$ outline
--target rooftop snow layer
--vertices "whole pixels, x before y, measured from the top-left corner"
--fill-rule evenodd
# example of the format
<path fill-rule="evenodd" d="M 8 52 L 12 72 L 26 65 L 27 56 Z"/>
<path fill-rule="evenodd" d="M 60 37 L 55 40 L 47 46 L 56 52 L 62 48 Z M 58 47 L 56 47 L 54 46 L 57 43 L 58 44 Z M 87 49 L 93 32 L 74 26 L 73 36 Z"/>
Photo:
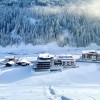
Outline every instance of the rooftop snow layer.
<path fill-rule="evenodd" d="M 39 54 L 39 56 L 37 57 L 42 58 L 50 58 L 54 56 L 52 55 L 51 55 L 48 53 L 42 53 L 44 54 Z"/>
<path fill-rule="evenodd" d="M 93 50 L 83 50 L 82 53 L 87 53 L 94 52 L 95 53 L 97 51 Z"/>

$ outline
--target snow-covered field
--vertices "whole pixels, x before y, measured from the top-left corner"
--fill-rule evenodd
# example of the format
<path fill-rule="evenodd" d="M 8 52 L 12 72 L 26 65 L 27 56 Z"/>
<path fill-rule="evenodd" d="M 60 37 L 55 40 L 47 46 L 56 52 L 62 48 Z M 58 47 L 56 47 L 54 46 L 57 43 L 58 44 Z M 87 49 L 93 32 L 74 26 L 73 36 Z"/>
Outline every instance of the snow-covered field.
<path fill-rule="evenodd" d="M 100 100 L 100 63 L 86 63 L 78 62 L 79 68 L 72 68 L 64 70 L 61 72 L 41 72 L 37 73 L 33 71 L 32 70 L 32 64 L 31 66 L 23 67 L 18 66 L 20 67 L 3 68 L 3 66 L 0 66 L 0 100 Z M 95 50 L 99 50 L 99 47 L 94 45 L 91 46 L 87 48 L 73 48 L 67 47 L 61 48 L 54 46 L 55 47 L 54 49 L 52 45 L 49 45 L 45 46 L 37 46 L 32 48 L 32 46 L 30 49 L 30 46 L 21 46 L 17 48 L 13 47 L 11 48 L 7 47 L 5 50 L 5 48 L 1 48 L 0 54 L 0 58 L 1 60 L 5 58 L 7 56 L 14 54 L 14 55 L 28 58 L 33 59 L 41 52 L 49 52 L 53 54 L 61 54 L 70 53 L 74 55 L 74 57 L 77 57 L 78 54 L 81 54 L 81 51 L 84 49 L 91 49 L 95 48 Z"/>

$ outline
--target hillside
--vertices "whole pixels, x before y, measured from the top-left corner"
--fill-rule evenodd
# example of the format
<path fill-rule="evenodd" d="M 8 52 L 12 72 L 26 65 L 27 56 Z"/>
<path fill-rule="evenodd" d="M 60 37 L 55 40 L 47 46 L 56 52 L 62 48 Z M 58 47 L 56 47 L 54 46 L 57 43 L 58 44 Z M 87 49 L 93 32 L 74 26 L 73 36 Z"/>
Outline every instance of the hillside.
<path fill-rule="evenodd" d="M 95 3 L 95 0 L 89 0 L 91 1 L 85 0 L 37 0 L 1 0 L 0 3 L 0 45 L 5 47 L 6 46 L 15 44 L 19 44 L 23 42 L 26 44 L 31 43 L 32 45 L 47 44 L 53 41 L 56 41 L 59 46 L 62 47 L 66 46 L 67 45 L 80 47 L 84 47 L 87 46 L 92 43 L 97 43 L 95 44 L 100 45 L 100 36 L 99 31 L 100 31 L 99 4 L 100 4 L 99 0 L 97 0 Z"/>

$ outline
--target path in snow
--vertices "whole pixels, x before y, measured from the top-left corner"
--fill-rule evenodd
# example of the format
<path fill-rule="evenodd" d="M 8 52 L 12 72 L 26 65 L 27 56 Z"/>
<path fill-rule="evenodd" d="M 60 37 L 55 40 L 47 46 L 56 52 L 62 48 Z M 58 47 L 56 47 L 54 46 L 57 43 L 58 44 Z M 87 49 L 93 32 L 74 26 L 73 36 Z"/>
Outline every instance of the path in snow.
<path fill-rule="evenodd" d="M 100 87 L 95 87 L 95 88 L 91 86 L 92 87 L 87 87 L 89 86 L 85 87 L 84 86 L 80 87 L 79 86 L 77 87 L 70 87 L 66 86 L 62 87 L 64 86 L 60 86 L 56 87 L 58 86 L 53 86 L 53 88 L 56 92 L 56 94 L 57 94 L 61 93 L 62 97 L 61 95 L 61 100 L 100 100 L 100 96 L 99 95 L 100 91 Z M 68 99 L 66 97 L 70 97 L 74 99 L 70 99 L 68 98 Z"/>
<path fill-rule="evenodd" d="M 74 100 L 72 99 L 71 99 L 65 96 L 61 93 L 56 91 L 52 86 L 48 86 L 50 87 L 45 87 L 44 90 L 44 95 L 45 95 L 47 99 L 52 100 Z"/>

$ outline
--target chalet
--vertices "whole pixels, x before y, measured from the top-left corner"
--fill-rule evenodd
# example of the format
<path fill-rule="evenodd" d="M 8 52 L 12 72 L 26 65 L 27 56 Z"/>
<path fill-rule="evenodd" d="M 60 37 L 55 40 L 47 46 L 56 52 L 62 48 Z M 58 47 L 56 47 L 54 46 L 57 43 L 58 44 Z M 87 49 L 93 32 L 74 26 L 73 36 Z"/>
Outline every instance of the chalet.
<path fill-rule="evenodd" d="M 59 65 L 63 66 L 63 68 L 73 67 L 77 67 L 75 60 L 72 55 L 59 55 L 55 58 L 57 59 L 54 59 L 54 65 Z"/>
<path fill-rule="evenodd" d="M 82 51 L 82 59 L 85 60 L 94 60 L 94 61 L 100 58 L 99 57 L 100 54 L 94 50 L 84 50 L 86 51 Z"/>
<path fill-rule="evenodd" d="M 15 65 L 18 59 L 14 56 L 10 57 L 7 57 L 2 63 L 6 64 L 4 65 L 11 67 L 9 66 Z"/>
<path fill-rule="evenodd" d="M 15 65 L 15 62 L 14 61 L 10 61 L 5 64 L 8 68 L 9 67 Z"/>
<path fill-rule="evenodd" d="M 16 63 L 18 65 L 22 66 L 26 66 L 31 64 L 32 63 L 23 58 L 19 59 Z"/>

